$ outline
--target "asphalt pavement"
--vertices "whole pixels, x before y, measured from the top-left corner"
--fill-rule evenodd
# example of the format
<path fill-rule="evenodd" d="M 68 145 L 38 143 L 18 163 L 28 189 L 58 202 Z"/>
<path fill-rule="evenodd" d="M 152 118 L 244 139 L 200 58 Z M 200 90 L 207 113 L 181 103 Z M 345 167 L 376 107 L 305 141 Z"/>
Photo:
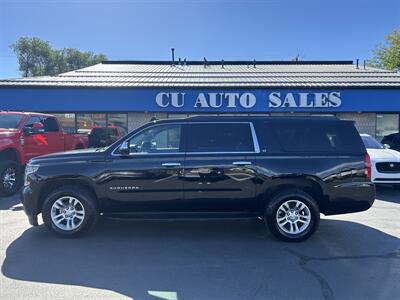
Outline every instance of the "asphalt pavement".
<path fill-rule="evenodd" d="M 18 196 L 0 199 L 0 299 L 160 299 L 181 300 L 324 299 L 399 299 L 400 291 L 400 190 L 379 187 L 376 201 L 371 209 L 365 212 L 321 218 L 320 228 L 312 238 L 302 243 L 292 244 L 278 241 L 265 229 L 262 222 L 257 220 L 225 221 L 134 221 L 102 220 L 91 234 L 78 239 L 61 239 L 50 233 L 44 225 L 30 228 Z"/>

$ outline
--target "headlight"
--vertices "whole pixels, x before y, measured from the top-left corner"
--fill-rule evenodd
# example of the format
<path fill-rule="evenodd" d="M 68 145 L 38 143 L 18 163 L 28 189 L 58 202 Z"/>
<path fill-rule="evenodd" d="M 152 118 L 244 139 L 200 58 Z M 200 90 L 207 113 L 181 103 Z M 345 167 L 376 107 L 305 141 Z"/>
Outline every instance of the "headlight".
<path fill-rule="evenodd" d="M 29 175 L 36 172 L 39 168 L 39 165 L 32 165 L 28 164 L 26 167 L 25 171 L 25 175 Z"/>
<path fill-rule="evenodd" d="M 34 173 L 38 171 L 39 167 L 39 165 L 34 165 L 28 164 L 25 169 L 24 184 L 25 186 L 29 185 L 28 178 L 29 175 Z"/>

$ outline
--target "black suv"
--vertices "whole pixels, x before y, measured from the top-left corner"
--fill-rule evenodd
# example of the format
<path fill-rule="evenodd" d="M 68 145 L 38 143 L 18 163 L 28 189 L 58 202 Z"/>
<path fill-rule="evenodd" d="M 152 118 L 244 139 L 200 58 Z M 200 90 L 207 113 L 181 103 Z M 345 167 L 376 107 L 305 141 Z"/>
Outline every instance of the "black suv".
<path fill-rule="evenodd" d="M 53 231 L 61 236 L 70 237 L 80 235 L 94 226 L 100 214 L 111 217 L 162 218 L 218 218 L 261 217 L 275 236 L 285 241 L 301 241 L 312 235 L 318 227 L 321 212 L 326 215 L 347 213 L 368 210 L 374 202 L 375 189 L 370 180 L 370 162 L 362 141 L 352 122 L 329 117 L 195 117 L 186 119 L 154 121 L 139 128 L 107 148 L 83 150 L 47 155 L 31 160 L 27 166 L 22 200 L 31 225 L 37 225 L 37 215 L 41 212 L 45 224 Z"/>

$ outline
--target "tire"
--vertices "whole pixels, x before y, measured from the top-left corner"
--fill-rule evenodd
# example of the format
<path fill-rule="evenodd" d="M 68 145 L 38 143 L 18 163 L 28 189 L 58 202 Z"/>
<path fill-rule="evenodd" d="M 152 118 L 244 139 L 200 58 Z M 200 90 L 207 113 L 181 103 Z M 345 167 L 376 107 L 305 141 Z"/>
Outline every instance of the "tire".
<path fill-rule="evenodd" d="M 45 225 L 53 232 L 59 236 L 66 238 L 74 238 L 86 233 L 93 229 L 99 217 L 98 210 L 94 195 L 88 190 L 83 187 L 76 185 L 67 185 L 59 188 L 50 193 L 45 200 L 42 209 L 42 215 Z"/>
<path fill-rule="evenodd" d="M 281 192 L 272 197 L 266 206 L 264 220 L 266 224 L 274 236 L 282 241 L 293 242 L 299 242 L 308 239 L 318 228 L 320 220 L 320 212 L 319 207 L 315 200 L 308 194 L 298 189 L 290 189 Z M 280 220 L 278 223 L 278 217 Z"/>
<path fill-rule="evenodd" d="M 0 161 L 0 196 L 10 196 L 16 194 L 19 190 L 22 184 L 23 179 L 22 170 L 21 166 L 17 162 L 10 160 Z"/>

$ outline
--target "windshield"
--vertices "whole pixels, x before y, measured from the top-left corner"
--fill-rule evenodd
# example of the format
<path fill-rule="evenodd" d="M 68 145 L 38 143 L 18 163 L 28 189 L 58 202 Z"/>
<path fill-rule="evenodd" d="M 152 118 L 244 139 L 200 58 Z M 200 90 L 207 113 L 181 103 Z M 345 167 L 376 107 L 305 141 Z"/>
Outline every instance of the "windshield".
<path fill-rule="evenodd" d="M 0 128 L 10 129 L 14 129 L 18 128 L 18 125 L 22 118 L 22 115 L 14 114 L 0 114 Z"/>
<path fill-rule="evenodd" d="M 373 138 L 369 136 L 362 136 L 362 139 L 364 144 L 367 149 L 384 149 L 384 148 L 381 143 L 380 143 L 376 140 Z"/>

